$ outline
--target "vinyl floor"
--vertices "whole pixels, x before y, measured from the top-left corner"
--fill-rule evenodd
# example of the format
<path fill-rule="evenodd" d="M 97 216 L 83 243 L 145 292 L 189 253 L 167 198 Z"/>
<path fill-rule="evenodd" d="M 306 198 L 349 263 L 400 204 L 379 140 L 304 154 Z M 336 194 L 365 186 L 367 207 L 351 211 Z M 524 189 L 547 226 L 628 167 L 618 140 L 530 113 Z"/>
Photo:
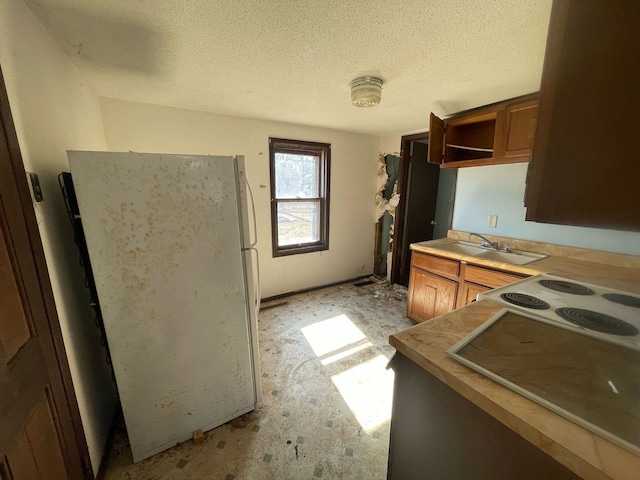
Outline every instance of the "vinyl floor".
<path fill-rule="evenodd" d="M 393 373 L 385 367 L 395 351 L 388 343 L 389 335 L 413 325 L 406 317 L 406 289 L 373 277 L 360 286 L 349 283 L 291 296 L 263 304 L 259 319 L 259 334 L 263 403 L 256 410 L 206 433 L 201 446 L 188 441 L 137 464 L 133 464 L 124 426 L 116 433 L 107 464 L 105 479 L 219 479 L 223 480 L 302 479 L 386 479 Z"/>

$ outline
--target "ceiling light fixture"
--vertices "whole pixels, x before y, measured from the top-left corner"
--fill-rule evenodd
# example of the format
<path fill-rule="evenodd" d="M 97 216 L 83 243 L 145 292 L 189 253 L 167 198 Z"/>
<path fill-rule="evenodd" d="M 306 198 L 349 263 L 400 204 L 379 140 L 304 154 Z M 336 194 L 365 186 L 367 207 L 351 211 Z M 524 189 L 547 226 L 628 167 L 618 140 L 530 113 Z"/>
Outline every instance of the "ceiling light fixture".
<path fill-rule="evenodd" d="M 380 103 L 382 92 L 383 81 L 379 78 L 367 76 L 357 78 L 350 82 L 351 92 L 351 100 L 353 106 L 360 107 L 371 107 Z"/>

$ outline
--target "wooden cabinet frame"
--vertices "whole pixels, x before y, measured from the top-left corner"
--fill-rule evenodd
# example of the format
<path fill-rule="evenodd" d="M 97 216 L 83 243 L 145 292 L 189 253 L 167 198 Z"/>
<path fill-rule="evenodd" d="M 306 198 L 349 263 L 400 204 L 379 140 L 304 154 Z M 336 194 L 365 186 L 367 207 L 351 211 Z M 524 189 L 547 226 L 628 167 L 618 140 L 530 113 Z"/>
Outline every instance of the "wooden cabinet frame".
<path fill-rule="evenodd" d="M 430 137 L 428 159 L 430 163 L 440 164 L 441 168 L 453 168 L 523 162 L 529 161 L 537 114 L 537 93 L 534 93 L 456 114 L 448 119 L 442 120 L 432 113 L 430 117 Z"/>
<path fill-rule="evenodd" d="M 510 272 L 500 271 L 477 265 L 470 265 L 465 262 L 435 255 L 412 251 L 411 269 L 408 292 L 407 317 L 417 323 L 433 318 L 466 305 L 475 300 L 476 294 L 520 280 L 527 276 Z"/>
<path fill-rule="evenodd" d="M 412 267 L 410 274 L 407 309 L 407 317 L 417 323 L 439 316 L 455 309 L 459 292 L 459 284 L 456 280 L 440 276 L 422 268 Z"/>
<path fill-rule="evenodd" d="M 637 183 L 640 178 L 640 163 L 637 159 L 637 140 L 640 121 L 640 103 L 638 99 L 638 79 L 640 75 L 638 21 L 640 17 L 640 2 L 625 2 L 565 0 L 553 2 L 540 91 L 540 105 L 534 144 L 528 176 L 525 203 L 527 209 L 526 220 L 547 223 L 640 232 L 640 190 Z"/>

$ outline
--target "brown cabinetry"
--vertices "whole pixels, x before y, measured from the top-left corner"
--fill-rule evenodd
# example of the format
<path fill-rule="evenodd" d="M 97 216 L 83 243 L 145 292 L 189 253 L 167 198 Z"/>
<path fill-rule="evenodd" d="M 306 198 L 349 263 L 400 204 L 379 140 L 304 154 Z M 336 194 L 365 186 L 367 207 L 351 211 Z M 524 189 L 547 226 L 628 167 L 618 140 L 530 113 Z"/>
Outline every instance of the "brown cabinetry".
<path fill-rule="evenodd" d="M 407 316 L 414 321 L 419 322 L 444 314 L 455 309 L 458 286 L 458 282 L 441 277 L 418 268 L 412 268 L 410 275 Z"/>
<path fill-rule="evenodd" d="M 467 305 L 471 303 L 476 300 L 477 295 L 486 291 L 491 290 L 491 287 L 480 285 L 475 284 L 470 282 L 464 281 L 462 285 L 461 293 L 460 298 L 461 306 Z"/>
<path fill-rule="evenodd" d="M 464 278 L 467 281 L 493 288 L 497 288 L 514 282 L 523 278 L 524 277 L 516 274 L 499 271 L 477 266 L 467 265 L 465 269 Z"/>
<path fill-rule="evenodd" d="M 440 119 L 432 113 L 430 119 L 428 162 L 439 164 L 445 168 L 455 168 L 506 163 L 525 162 L 529 159 L 536 124 L 537 106 L 537 94 L 532 94 L 457 114 L 445 120 Z"/>
<path fill-rule="evenodd" d="M 504 157 L 515 157 L 524 156 L 528 159 L 531 153 L 532 145 L 536 127 L 538 104 L 537 100 L 532 100 L 527 102 L 523 102 L 507 105 L 504 109 L 499 111 L 497 125 L 502 127 L 498 129 L 498 134 L 501 135 L 501 141 L 497 142 L 495 147 L 494 156 L 499 158 Z"/>
<path fill-rule="evenodd" d="M 520 280 L 524 276 L 473 265 L 469 265 L 465 262 L 423 253 L 412 250 L 411 270 L 408 291 L 407 317 L 418 323 L 449 312 L 472 302 L 479 293 Z"/>
<path fill-rule="evenodd" d="M 546 223 L 573 225 L 633 231 L 640 231 L 640 162 L 638 158 L 638 127 L 640 123 L 640 97 L 637 92 L 640 78 L 640 35 L 638 31 L 640 15 L 640 2 L 601 0 L 564 0 L 553 3 L 540 92 L 539 111 L 526 192 L 527 220 Z"/>

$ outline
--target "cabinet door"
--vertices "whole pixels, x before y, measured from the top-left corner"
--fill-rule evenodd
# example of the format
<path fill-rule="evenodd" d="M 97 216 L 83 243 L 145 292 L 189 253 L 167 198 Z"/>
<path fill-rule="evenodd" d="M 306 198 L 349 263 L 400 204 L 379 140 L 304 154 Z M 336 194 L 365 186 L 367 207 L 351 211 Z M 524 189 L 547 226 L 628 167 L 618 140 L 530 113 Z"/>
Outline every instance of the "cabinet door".
<path fill-rule="evenodd" d="M 640 74 L 640 36 L 638 29 L 640 2 L 600 0 L 567 0 L 553 3 L 539 99 L 539 109 L 526 198 L 527 212 L 526 219 L 546 223 L 575 225 L 634 231 L 640 231 L 640 191 L 638 184 L 640 177 L 640 163 L 637 159 L 640 116 L 638 89 Z"/>
<path fill-rule="evenodd" d="M 496 139 L 495 156 L 498 157 L 530 156 L 536 125 L 538 105 L 537 100 L 510 105 L 503 110 L 499 112 L 498 122 L 502 131 L 499 138 Z"/>
<path fill-rule="evenodd" d="M 430 121 L 429 136 L 427 162 L 440 165 L 443 161 L 444 147 L 444 140 L 445 130 L 444 121 L 439 118 L 431 112 L 430 117 Z"/>
<path fill-rule="evenodd" d="M 455 309 L 455 305 L 458 286 L 458 282 L 446 279 L 417 268 L 412 267 L 410 277 L 408 296 L 407 317 L 416 322 L 421 322 L 449 312 Z"/>
<path fill-rule="evenodd" d="M 477 295 L 486 291 L 491 290 L 491 288 L 485 286 L 479 285 L 465 281 L 461 288 L 462 288 L 461 297 L 463 304 L 457 306 L 460 307 L 469 304 L 476 300 Z"/>

